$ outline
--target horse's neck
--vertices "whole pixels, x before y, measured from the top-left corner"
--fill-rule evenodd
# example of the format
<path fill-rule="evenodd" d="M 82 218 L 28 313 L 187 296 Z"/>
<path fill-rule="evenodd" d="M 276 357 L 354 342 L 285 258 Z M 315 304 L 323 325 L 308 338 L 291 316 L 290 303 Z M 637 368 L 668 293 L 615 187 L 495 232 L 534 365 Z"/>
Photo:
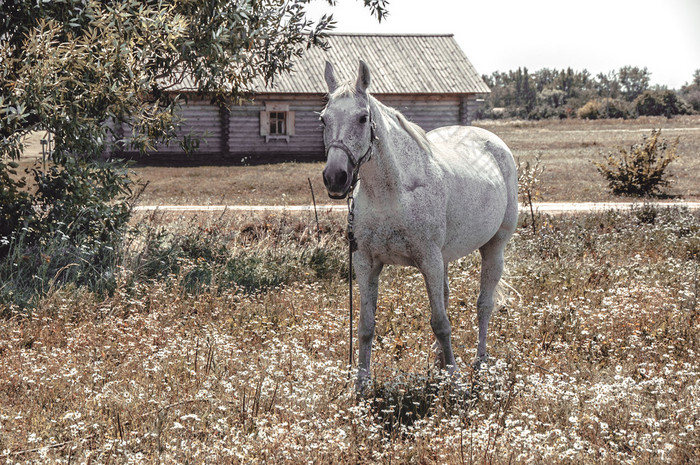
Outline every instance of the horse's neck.
<path fill-rule="evenodd" d="M 381 104 L 375 99 L 371 97 L 370 104 L 372 116 L 376 123 L 376 140 L 372 159 L 363 168 L 360 173 L 362 189 L 366 191 L 370 197 L 397 194 L 401 193 L 408 180 L 425 171 L 425 165 L 429 160 L 424 148 L 403 128 L 392 109 Z"/>

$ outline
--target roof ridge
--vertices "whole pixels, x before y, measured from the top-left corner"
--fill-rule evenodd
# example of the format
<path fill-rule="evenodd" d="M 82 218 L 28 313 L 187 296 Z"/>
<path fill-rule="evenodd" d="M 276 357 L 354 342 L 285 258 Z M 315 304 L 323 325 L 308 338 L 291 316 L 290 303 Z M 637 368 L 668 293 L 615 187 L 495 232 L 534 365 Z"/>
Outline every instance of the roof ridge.
<path fill-rule="evenodd" d="M 352 32 L 336 32 L 332 31 L 327 33 L 328 35 L 335 36 L 374 36 L 397 37 L 454 37 L 454 33 L 374 33 Z"/>

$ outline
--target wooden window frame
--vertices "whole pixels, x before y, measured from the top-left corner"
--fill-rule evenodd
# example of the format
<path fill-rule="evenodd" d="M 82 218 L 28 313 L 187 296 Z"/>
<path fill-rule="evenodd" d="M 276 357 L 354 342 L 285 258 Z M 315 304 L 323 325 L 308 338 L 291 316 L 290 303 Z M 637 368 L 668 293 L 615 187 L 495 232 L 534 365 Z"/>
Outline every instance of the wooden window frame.
<path fill-rule="evenodd" d="M 287 131 L 286 127 L 287 125 L 287 117 L 286 119 L 287 112 L 277 111 L 270 111 L 269 114 L 269 124 L 270 122 L 269 134 L 272 136 L 287 136 Z"/>
<path fill-rule="evenodd" d="M 295 112 L 290 110 L 288 104 L 273 102 L 266 102 L 264 110 L 260 112 L 260 135 L 264 137 L 266 143 L 271 141 L 284 140 L 288 143 L 291 136 L 295 135 Z M 276 127 L 282 131 L 277 133 L 277 130 L 273 130 L 272 124 L 275 120 L 278 124 Z M 281 121 L 282 126 L 279 125 Z"/>

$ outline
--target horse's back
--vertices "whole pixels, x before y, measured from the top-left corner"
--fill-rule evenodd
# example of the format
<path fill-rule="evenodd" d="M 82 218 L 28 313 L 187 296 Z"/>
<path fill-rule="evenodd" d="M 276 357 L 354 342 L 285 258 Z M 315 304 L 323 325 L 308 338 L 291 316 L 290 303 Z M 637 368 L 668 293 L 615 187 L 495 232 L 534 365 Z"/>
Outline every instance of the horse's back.
<path fill-rule="evenodd" d="M 433 130 L 426 135 L 434 151 L 435 156 L 443 161 L 450 171 L 458 178 L 458 182 L 464 191 L 452 200 L 458 204 L 467 199 L 473 199 L 482 207 L 481 215 L 496 215 L 493 234 L 502 233 L 505 238 L 510 237 L 516 226 L 518 214 L 517 183 L 517 171 L 512 153 L 505 143 L 496 135 L 484 129 L 470 126 L 449 126 Z M 484 186 L 479 192 L 472 191 L 477 185 Z M 459 228 L 464 227 L 463 223 L 454 225 Z M 478 204 L 473 207 L 480 211 Z M 456 187 L 456 191 L 462 190 Z"/>
<path fill-rule="evenodd" d="M 517 203 L 517 171 L 512 153 L 505 143 L 496 135 L 491 132 L 481 128 L 470 126 L 448 126 L 435 129 L 427 133 L 426 136 L 432 145 L 438 148 L 438 153 L 447 154 L 458 158 L 471 165 L 483 165 L 484 162 L 478 159 L 489 156 L 497 165 L 504 184 L 507 188 L 509 198 L 514 196 Z"/>
<path fill-rule="evenodd" d="M 493 157 L 500 169 L 506 183 L 511 182 L 517 182 L 517 174 L 512 153 L 504 142 L 496 135 L 491 132 L 481 128 L 470 126 L 447 126 L 430 131 L 426 135 L 431 144 L 442 146 L 449 146 L 454 152 L 463 156 L 470 156 L 475 157 L 487 154 Z"/>

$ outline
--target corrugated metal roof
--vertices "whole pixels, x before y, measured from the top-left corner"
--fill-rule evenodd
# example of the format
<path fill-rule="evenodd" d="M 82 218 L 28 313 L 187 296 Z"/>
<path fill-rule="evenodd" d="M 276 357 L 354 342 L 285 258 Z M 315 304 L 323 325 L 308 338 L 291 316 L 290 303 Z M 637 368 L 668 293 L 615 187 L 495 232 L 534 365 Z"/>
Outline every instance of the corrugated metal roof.
<path fill-rule="evenodd" d="M 330 49 L 325 51 L 317 47 L 306 50 L 301 58 L 296 59 L 293 71 L 277 76 L 272 87 L 266 87 L 261 78 L 253 89 L 259 93 L 270 93 L 325 94 L 327 90 L 324 78 L 325 61 L 330 61 L 334 66 L 336 77 L 339 81 L 356 79 L 359 60 L 363 59 L 370 66 L 371 76 L 370 91 L 375 94 L 452 94 L 489 93 L 489 89 L 455 40 L 452 34 L 433 35 L 417 34 L 367 34 L 331 33 L 328 38 Z M 169 86 L 170 91 L 195 91 L 197 87 L 191 76 L 185 76 L 180 83 Z"/>
<path fill-rule="evenodd" d="M 334 33 L 327 38 L 331 49 L 325 51 L 319 48 L 308 49 L 294 65 L 294 71 L 276 77 L 273 87 L 256 86 L 257 92 L 292 93 L 327 93 L 324 76 L 325 60 L 332 62 L 338 81 L 355 80 L 357 73 L 359 59 L 363 59 L 369 66 L 371 73 L 370 91 L 375 94 L 450 94 L 489 93 L 489 89 L 459 46 L 451 34 L 437 35 L 411 34 L 362 34 Z"/>

